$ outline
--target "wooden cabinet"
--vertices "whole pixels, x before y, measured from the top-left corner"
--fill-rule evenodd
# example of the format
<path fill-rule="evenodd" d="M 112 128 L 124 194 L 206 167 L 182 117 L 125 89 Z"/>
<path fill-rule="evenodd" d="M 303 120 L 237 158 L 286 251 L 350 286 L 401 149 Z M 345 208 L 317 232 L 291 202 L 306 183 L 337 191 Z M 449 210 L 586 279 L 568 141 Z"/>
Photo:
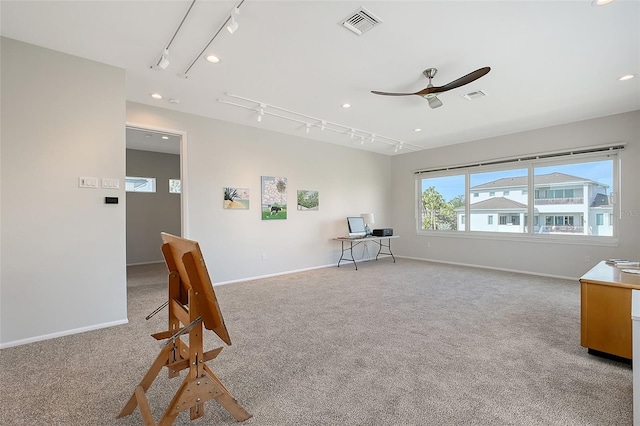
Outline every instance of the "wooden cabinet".
<path fill-rule="evenodd" d="M 628 359 L 632 359 L 632 330 L 631 307 L 631 290 L 640 288 L 640 275 L 629 274 L 622 272 L 620 268 L 608 265 L 602 261 L 580 278 L 581 288 L 581 345 L 593 350 Z"/>

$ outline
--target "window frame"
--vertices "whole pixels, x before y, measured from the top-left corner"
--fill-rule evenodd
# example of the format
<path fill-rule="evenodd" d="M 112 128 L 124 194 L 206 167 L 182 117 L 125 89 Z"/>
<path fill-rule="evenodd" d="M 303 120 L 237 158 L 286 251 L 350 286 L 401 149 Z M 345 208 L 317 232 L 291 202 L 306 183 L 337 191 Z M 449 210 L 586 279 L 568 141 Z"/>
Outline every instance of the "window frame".
<path fill-rule="evenodd" d="M 505 161 L 500 164 L 478 165 L 450 167 L 437 170 L 415 171 L 416 205 L 416 233 L 420 236 L 439 236 L 455 238 L 471 238 L 518 241 L 524 240 L 533 242 L 614 246 L 618 245 L 619 226 L 609 223 L 612 228 L 612 235 L 579 235 L 539 234 L 534 232 L 534 226 L 529 226 L 525 233 L 514 233 L 487 231 L 473 231 L 470 224 L 457 231 L 446 231 L 422 229 L 420 204 L 422 180 L 431 178 L 461 175 L 465 176 L 465 211 L 460 213 L 469 218 L 472 195 L 475 191 L 470 191 L 470 175 L 476 173 L 505 171 L 524 168 L 528 169 L 528 182 L 525 190 L 528 200 L 525 217 L 535 217 L 534 221 L 541 224 L 545 221 L 535 215 L 535 195 L 537 191 L 534 186 L 535 168 L 612 160 L 612 182 L 608 192 L 612 199 L 612 210 L 610 216 L 620 216 L 620 169 L 621 153 L 624 149 L 624 145 L 614 145 L 615 149 L 592 152 L 551 156 L 551 158 L 534 158 L 521 161 Z M 547 188 L 540 188 L 541 193 Z M 588 221 L 584 216 L 583 221 Z"/>

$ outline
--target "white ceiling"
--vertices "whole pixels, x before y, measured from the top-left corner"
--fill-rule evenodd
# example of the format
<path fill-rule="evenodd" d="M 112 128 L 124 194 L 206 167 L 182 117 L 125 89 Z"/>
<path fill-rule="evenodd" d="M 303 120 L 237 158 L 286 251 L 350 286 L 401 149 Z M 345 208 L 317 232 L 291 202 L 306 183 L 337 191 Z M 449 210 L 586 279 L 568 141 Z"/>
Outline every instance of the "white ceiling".
<path fill-rule="evenodd" d="M 170 65 L 163 71 L 151 69 L 181 22 L 192 1 L 1 1 L 1 32 L 4 36 L 126 69 L 127 100 L 377 152 L 394 156 L 395 145 L 384 137 L 404 142 L 402 153 L 640 109 L 640 1 L 618 1 L 596 8 L 590 0 L 558 1 L 287 1 L 247 0 L 240 6 L 239 28 L 233 35 L 223 29 L 203 54 L 215 53 L 222 61 L 212 65 L 198 56 L 240 2 L 197 0 L 170 47 Z M 475 82 L 439 95 L 445 106 L 432 110 L 420 96 L 390 97 L 371 94 L 371 90 L 402 92 L 422 90 L 428 83 L 422 72 L 429 66 L 439 69 L 433 83 L 438 87 L 486 65 L 492 71 Z M 339 22 L 362 5 L 384 22 L 359 37 L 341 26 Z M 226 92 L 318 119 L 285 120 L 268 114 L 258 123 L 258 104 L 231 98 Z M 349 127 L 377 136 L 374 142 L 349 137 Z M 320 129 L 320 120 L 345 125 L 339 133 Z M 488 95 L 470 102 L 460 96 L 479 89 Z M 251 110 L 222 103 L 219 99 L 243 104 Z M 636 79 L 620 82 L 619 76 L 635 73 Z M 179 77 L 196 59 L 187 79 Z M 149 97 L 154 92 L 164 95 L 161 101 Z M 345 101 L 353 105 L 349 110 L 341 107 Z M 267 109 L 291 117 L 290 113 Z M 304 122 L 312 124 L 308 134 Z"/>

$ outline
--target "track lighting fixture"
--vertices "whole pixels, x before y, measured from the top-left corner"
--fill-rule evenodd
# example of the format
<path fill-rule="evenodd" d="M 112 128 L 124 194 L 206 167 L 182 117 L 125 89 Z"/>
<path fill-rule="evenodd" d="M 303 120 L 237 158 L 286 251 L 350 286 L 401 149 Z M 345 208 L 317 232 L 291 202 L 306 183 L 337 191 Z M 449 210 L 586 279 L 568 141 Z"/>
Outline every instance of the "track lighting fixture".
<path fill-rule="evenodd" d="M 267 115 L 295 122 L 304 126 L 305 133 L 309 134 L 312 127 L 317 127 L 324 131 L 331 131 L 345 135 L 348 134 L 352 140 L 356 135 L 360 140 L 360 145 L 364 145 L 365 139 L 369 140 L 373 143 L 384 144 L 394 148 L 394 153 L 406 146 L 413 151 L 423 150 L 423 148 L 416 145 L 409 144 L 399 140 L 364 131 L 351 127 L 310 116 L 290 110 L 228 93 L 224 93 L 227 97 L 239 100 L 241 103 L 230 101 L 226 99 L 217 99 L 218 102 L 246 109 L 257 112 L 257 121 L 261 123 L 263 115 Z"/>
<path fill-rule="evenodd" d="M 239 15 L 241 7 L 245 0 L 241 0 L 239 4 L 234 8 L 234 12 L 228 17 L 226 19 L 212 37 L 206 45 L 198 55 L 192 60 L 190 64 L 186 69 L 181 75 L 186 79 L 190 70 L 195 64 L 199 60 L 203 57 L 203 55 L 222 30 L 226 27 L 230 33 L 234 33 L 239 27 L 238 23 L 235 18 Z"/>
<path fill-rule="evenodd" d="M 226 26 L 227 30 L 232 34 L 238 29 L 239 25 L 235 18 L 236 15 L 239 15 L 239 9 L 237 6 L 234 10 L 234 12 L 231 16 L 231 22 Z"/>
<path fill-rule="evenodd" d="M 168 58 L 169 54 L 169 49 L 181 28 L 187 17 L 192 9 L 194 5 L 196 0 L 192 0 L 192 1 L 188 9 L 177 28 L 169 42 L 164 49 L 162 54 L 155 67 L 152 66 L 151 68 L 155 68 L 157 70 L 164 70 L 171 64 Z"/>
<path fill-rule="evenodd" d="M 164 70 L 169 66 L 170 62 L 168 58 L 169 53 L 168 49 L 164 49 L 163 53 L 160 58 L 160 59 L 157 64 L 157 68 Z"/>
<path fill-rule="evenodd" d="M 265 104 L 262 104 L 261 102 L 260 107 L 258 110 L 258 114 L 257 121 L 260 122 L 262 121 L 262 117 L 264 114 Z"/>

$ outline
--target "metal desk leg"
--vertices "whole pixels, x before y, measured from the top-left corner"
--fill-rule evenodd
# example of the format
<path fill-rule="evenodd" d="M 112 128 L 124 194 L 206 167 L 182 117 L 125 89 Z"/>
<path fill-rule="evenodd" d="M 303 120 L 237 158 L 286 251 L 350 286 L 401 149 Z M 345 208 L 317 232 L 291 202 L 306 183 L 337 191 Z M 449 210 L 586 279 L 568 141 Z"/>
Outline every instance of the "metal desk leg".
<path fill-rule="evenodd" d="M 388 255 L 392 256 L 394 264 L 396 262 L 395 258 L 391 250 L 390 243 L 391 238 L 387 239 L 388 244 L 386 245 L 383 244 L 383 240 L 378 241 L 379 246 L 379 250 L 377 255 L 376 256 L 376 260 L 378 260 L 378 256 L 382 254 L 383 255 Z M 384 246 L 388 249 L 388 252 L 381 252 L 381 251 Z"/>
<path fill-rule="evenodd" d="M 358 269 L 357 266 L 353 253 L 353 241 L 349 241 L 350 245 L 349 247 L 345 249 L 344 246 L 344 241 L 341 241 L 342 251 L 341 256 L 338 262 L 338 268 L 340 265 L 341 261 L 352 261 L 354 264 L 356 270 Z M 349 251 L 351 253 L 351 257 L 350 259 L 345 257 L 344 255 L 345 251 Z"/>

